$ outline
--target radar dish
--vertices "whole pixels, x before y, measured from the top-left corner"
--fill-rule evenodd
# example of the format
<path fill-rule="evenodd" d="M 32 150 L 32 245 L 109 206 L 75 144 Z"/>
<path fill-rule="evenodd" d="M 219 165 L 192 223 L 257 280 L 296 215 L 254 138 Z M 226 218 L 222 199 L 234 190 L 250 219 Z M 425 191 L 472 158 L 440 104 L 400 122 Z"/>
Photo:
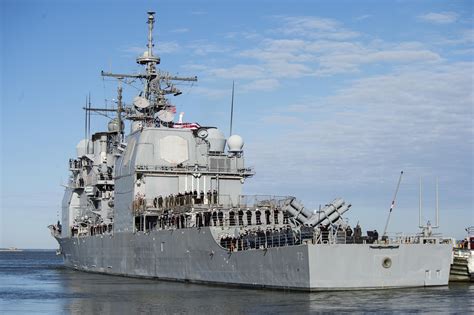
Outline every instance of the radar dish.
<path fill-rule="evenodd" d="M 151 105 L 150 104 L 149 101 L 145 98 L 140 96 L 136 96 L 134 99 L 133 104 L 137 107 L 142 109 L 146 108 Z"/>
<path fill-rule="evenodd" d="M 197 131 L 197 136 L 202 139 L 204 139 L 208 136 L 208 132 L 207 129 L 203 128 L 199 128 Z"/>
<path fill-rule="evenodd" d="M 166 122 L 170 122 L 174 120 L 174 116 L 176 116 L 171 111 L 165 110 L 161 110 L 159 111 L 158 112 L 158 117 L 161 121 Z"/>

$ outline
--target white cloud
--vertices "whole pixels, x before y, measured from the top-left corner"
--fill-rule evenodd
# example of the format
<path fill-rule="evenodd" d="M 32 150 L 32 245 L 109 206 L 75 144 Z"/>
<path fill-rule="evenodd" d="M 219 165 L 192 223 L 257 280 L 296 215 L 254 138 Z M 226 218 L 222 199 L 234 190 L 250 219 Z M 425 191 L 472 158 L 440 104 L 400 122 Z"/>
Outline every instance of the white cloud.
<path fill-rule="evenodd" d="M 195 86 L 192 91 L 197 94 L 212 99 L 220 99 L 224 97 L 228 97 L 230 91 L 222 89 L 210 88 Z"/>
<path fill-rule="evenodd" d="M 165 54 L 173 53 L 178 51 L 180 48 L 179 44 L 175 42 L 159 42 L 155 44 L 155 48 L 158 53 Z"/>
<path fill-rule="evenodd" d="M 356 21 L 360 21 L 365 20 L 371 17 L 372 17 L 372 15 L 366 14 L 364 15 L 362 15 L 355 18 Z"/>
<path fill-rule="evenodd" d="M 284 17 L 283 20 L 285 23 L 278 31 L 286 35 L 310 37 L 311 38 L 324 38 L 336 40 L 345 40 L 358 37 L 360 33 L 346 29 L 340 25 L 340 23 L 333 19 L 314 17 Z"/>
<path fill-rule="evenodd" d="M 326 75 L 331 74 L 347 72 L 352 72 L 358 70 L 360 66 L 365 64 L 388 63 L 409 63 L 416 62 L 429 63 L 441 61 L 441 57 L 438 54 L 428 50 L 399 50 L 396 49 L 392 50 L 368 51 L 357 53 L 348 53 L 350 54 L 339 53 L 327 54 L 319 58 L 320 68 L 317 73 Z"/>
<path fill-rule="evenodd" d="M 270 91 L 274 90 L 280 86 L 280 84 L 278 80 L 274 79 L 262 79 L 260 80 L 256 80 L 242 86 L 243 90 L 246 91 Z"/>
<path fill-rule="evenodd" d="M 239 39 L 243 38 L 249 40 L 257 40 L 263 37 L 262 36 L 262 35 L 255 31 L 244 31 L 240 32 L 227 32 L 229 33 L 225 34 L 225 38 L 230 39 Z"/>
<path fill-rule="evenodd" d="M 309 75 L 312 71 L 310 67 L 306 65 L 299 63 L 291 63 L 282 61 L 280 62 L 273 62 L 268 64 L 267 67 L 269 71 L 271 77 L 284 78 L 300 78 L 306 75 Z"/>
<path fill-rule="evenodd" d="M 170 32 L 177 33 L 184 33 L 189 32 L 189 29 L 187 28 L 177 28 L 179 29 L 175 29 Z"/>
<path fill-rule="evenodd" d="M 457 35 L 455 38 L 445 38 L 437 42 L 437 44 L 444 45 L 457 45 L 470 44 L 470 45 L 474 44 L 474 29 L 465 29 L 467 30 L 463 30 L 459 33 Z"/>
<path fill-rule="evenodd" d="M 144 54 L 143 53 L 145 50 L 146 52 L 146 47 L 138 46 L 132 46 L 125 48 L 121 49 L 121 51 L 127 54 L 138 55 Z"/>
<path fill-rule="evenodd" d="M 266 174 L 271 182 L 277 179 L 271 176 L 285 178 L 286 182 L 297 182 L 304 178 L 312 181 L 316 178 L 325 178 L 325 185 L 343 185 L 347 175 L 363 171 L 361 179 L 370 184 L 375 184 L 396 168 L 408 168 L 419 175 L 428 174 L 448 175 L 449 179 L 473 176 L 467 170 L 472 162 L 474 142 L 473 125 L 473 63 L 460 63 L 450 65 L 438 65 L 422 70 L 410 69 L 397 73 L 373 76 L 355 81 L 335 94 L 317 102 L 305 101 L 274 109 L 271 115 L 262 120 L 264 129 L 275 137 L 257 143 L 253 148 L 257 165 L 269 165 L 282 171 L 276 175 Z M 278 151 L 278 159 L 264 153 L 276 148 L 285 148 Z M 321 184 L 313 183 L 313 190 Z"/>
<path fill-rule="evenodd" d="M 176 42 L 168 42 L 160 41 L 156 43 L 155 42 L 155 46 L 154 51 L 158 53 L 172 53 L 178 51 L 179 51 L 180 47 L 178 43 Z M 137 56 L 142 55 L 146 50 L 147 52 L 147 47 L 145 46 L 140 46 L 136 45 L 121 49 L 121 51 L 127 54 L 128 55 L 132 55 Z"/>
<path fill-rule="evenodd" d="M 260 66 L 252 65 L 236 65 L 229 68 L 217 68 L 208 70 L 208 74 L 214 77 L 230 79 L 253 79 L 258 78 L 263 76 L 264 69 Z"/>
<path fill-rule="evenodd" d="M 366 44 L 357 42 L 303 39 L 265 39 L 258 47 L 240 52 L 239 56 L 254 59 L 261 63 L 270 77 L 287 77 L 296 78 L 311 75 L 331 75 L 345 73 L 357 72 L 361 66 L 370 64 L 383 63 L 395 63 L 400 64 L 417 62 L 422 63 L 429 63 L 438 62 L 443 59 L 436 53 L 426 48 L 423 44 L 416 42 L 399 43 L 392 46 L 380 41 Z"/>
<path fill-rule="evenodd" d="M 431 12 L 421 15 L 419 15 L 418 18 L 424 21 L 437 24 L 448 24 L 457 21 L 458 15 L 454 12 Z"/>
<path fill-rule="evenodd" d="M 430 65 L 444 61 L 439 54 L 420 42 L 413 41 L 409 42 L 390 43 L 378 39 L 369 41 L 359 38 L 355 39 L 359 34 L 346 28 L 337 21 L 332 19 L 312 17 L 280 17 L 282 26 L 271 32 L 264 31 L 259 34 L 251 32 L 250 40 L 253 48 L 240 50 L 203 41 L 195 41 L 187 47 L 194 49 L 196 54 L 202 55 L 226 53 L 211 60 L 214 64 L 218 64 L 220 59 L 230 56 L 239 61 L 237 65 L 231 66 L 205 66 L 201 68 L 205 76 L 229 79 L 258 80 L 262 89 L 275 89 L 270 85 L 262 85 L 266 83 L 275 82 L 269 80 L 294 79 L 313 76 L 330 76 L 343 74 L 360 73 L 366 66 L 384 64 L 391 67 Z M 246 32 L 227 33 L 226 37 L 232 39 Z M 271 34 L 277 38 L 264 38 L 263 34 Z M 250 91 L 256 85 L 246 82 Z M 257 37 L 259 41 L 253 42 Z"/>
<path fill-rule="evenodd" d="M 186 64 L 181 66 L 183 69 L 191 71 L 204 71 L 208 69 L 208 66 L 199 64 Z"/>
<path fill-rule="evenodd" d="M 202 56 L 211 54 L 229 52 L 231 48 L 218 45 L 219 44 L 210 43 L 204 40 L 199 40 L 201 41 L 195 41 L 187 46 L 188 47 L 193 50 L 196 55 L 198 55 Z"/>

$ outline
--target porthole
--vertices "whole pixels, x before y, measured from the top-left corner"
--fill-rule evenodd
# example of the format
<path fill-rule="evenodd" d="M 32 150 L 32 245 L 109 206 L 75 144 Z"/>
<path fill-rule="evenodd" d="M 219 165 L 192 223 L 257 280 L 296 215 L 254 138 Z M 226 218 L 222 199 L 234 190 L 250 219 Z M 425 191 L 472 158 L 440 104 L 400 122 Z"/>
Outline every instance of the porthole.
<path fill-rule="evenodd" d="M 392 260 L 388 257 L 387 257 L 383 259 L 382 264 L 383 267 L 388 269 L 389 268 L 390 268 L 392 264 Z"/>

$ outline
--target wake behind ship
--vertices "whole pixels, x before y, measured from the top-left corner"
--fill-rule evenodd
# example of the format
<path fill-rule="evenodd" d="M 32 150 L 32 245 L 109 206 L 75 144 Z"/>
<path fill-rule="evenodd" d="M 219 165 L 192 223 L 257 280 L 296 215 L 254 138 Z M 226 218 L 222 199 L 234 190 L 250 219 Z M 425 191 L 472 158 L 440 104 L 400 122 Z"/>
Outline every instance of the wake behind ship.
<path fill-rule="evenodd" d="M 197 77 L 178 77 L 157 69 L 161 59 L 153 53 L 154 12 L 148 12 L 148 38 L 147 51 L 135 61 L 146 68 L 141 74 L 101 74 L 118 80 L 117 106 L 114 110 L 86 107 L 87 112 L 115 113 L 116 117 L 109 121 L 106 131 L 98 132 L 80 141 L 76 148 L 77 156 L 69 161 L 70 179 L 63 198 L 61 222 L 49 227 L 58 244 L 66 266 L 81 270 L 100 273 L 203 283 L 302 290 L 352 289 L 447 285 L 449 277 L 452 243 L 427 231 L 413 236 L 383 237 L 381 241 L 375 231 L 364 236 L 359 225 L 352 229 L 341 217 L 352 205 L 338 197 L 318 211 L 308 210 L 292 196 L 245 196 L 241 194 L 243 183 L 255 173 L 244 164 L 243 138 L 235 134 L 226 139 L 218 128 L 182 121 L 182 116 L 175 122 L 176 109 L 165 96 L 181 94 L 174 81 L 196 81 Z M 122 103 L 122 84 L 136 79 L 143 83 L 143 89 L 130 106 Z M 125 135 L 125 121 L 129 121 L 130 133 Z"/>

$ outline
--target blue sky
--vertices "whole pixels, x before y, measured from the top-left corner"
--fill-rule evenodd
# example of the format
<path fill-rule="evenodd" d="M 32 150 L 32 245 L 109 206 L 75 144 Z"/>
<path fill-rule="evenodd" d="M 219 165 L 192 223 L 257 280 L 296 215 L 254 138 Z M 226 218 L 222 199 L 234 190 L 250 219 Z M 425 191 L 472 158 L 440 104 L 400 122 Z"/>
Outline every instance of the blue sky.
<path fill-rule="evenodd" d="M 0 247 L 51 248 L 57 247 L 45 226 L 57 220 L 63 188 L 59 185 L 67 180 L 67 160 L 75 154 L 75 146 L 84 134 L 82 106 L 89 91 L 95 106 L 110 106 L 115 95 L 116 83 L 101 78 L 100 71 L 138 72 L 135 57 L 146 49 L 146 10 L 157 11 L 155 34 L 156 48 L 162 59 L 161 69 L 182 75 L 198 75 L 198 83 L 181 85 L 183 95 L 172 100 L 178 110 L 185 112 L 185 120 L 221 127 L 228 137 L 231 86 L 235 79 L 234 132 L 244 137 L 247 165 L 255 167 L 256 176 L 246 182 L 245 194 L 295 195 L 312 209 L 341 196 L 353 205 L 347 216 L 353 225 L 359 221 L 364 229 L 383 229 L 400 170 L 405 172 L 388 232 L 416 232 L 418 224 L 418 182 L 421 175 L 424 182 L 424 221 L 434 219 L 434 183 L 439 177 L 441 233 L 462 239 L 465 226 L 474 225 L 473 184 L 473 52 L 473 1 L 19 1 L 3 0 L 0 5 L 1 19 L 1 187 Z M 95 132 L 105 127 L 105 120 L 94 116 L 92 127 Z M 130 102 L 137 91 L 131 87 L 125 90 L 125 101 Z"/>

